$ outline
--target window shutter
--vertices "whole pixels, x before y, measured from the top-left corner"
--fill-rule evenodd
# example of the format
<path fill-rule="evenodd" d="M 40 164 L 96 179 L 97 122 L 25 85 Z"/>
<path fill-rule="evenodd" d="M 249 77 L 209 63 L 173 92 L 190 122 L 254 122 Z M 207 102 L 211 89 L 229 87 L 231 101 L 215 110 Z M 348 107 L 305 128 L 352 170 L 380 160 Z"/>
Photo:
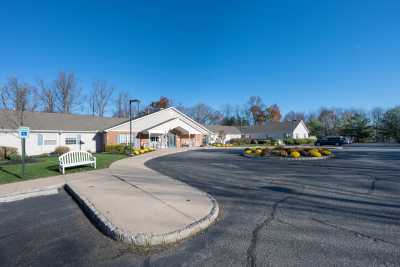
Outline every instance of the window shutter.
<path fill-rule="evenodd" d="M 37 145 L 42 146 L 43 144 L 43 135 L 42 134 L 38 134 L 37 143 Z"/>

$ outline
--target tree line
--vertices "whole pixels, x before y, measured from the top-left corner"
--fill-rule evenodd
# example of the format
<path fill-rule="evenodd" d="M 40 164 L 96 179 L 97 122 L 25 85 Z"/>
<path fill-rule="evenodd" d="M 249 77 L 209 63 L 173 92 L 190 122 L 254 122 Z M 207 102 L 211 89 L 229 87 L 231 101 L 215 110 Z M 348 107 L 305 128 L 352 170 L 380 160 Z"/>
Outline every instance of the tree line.
<path fill-rule="evenodd" d="M 251 96 L 243 105 L 233 105 L 227 104 L 218 110 L 205 103 L 198 103 L 192 106 L 186 106 L 176 103 L 168 97 L 162 96 L 160 98 L 147 104 L 142 103 L 138 110 L 136 105 L 132 106 L 134 116 L 141 116 L 173 105 L 200 123 L 207 125 L 217 124 L 243 127 L 255 125 L 262 126 L 269 122 L 294 121 L 303 120 L 311 131 L 311 135 L 319 137 L 333 135 L 341 135 L 353 137 L 354 141 L 373 141 L 382 142 L 395 141 L 400 142 L 400 106 L 387 109 L 377 108 L 367 111 L 354 109 L 322 108 L 318 111 L 308 114 L 302 112 L 290 111 L 283 116 L 277 104 L 266 105 L 260 96 Z M 35 84 L 29 84 L 16 77 L 9 77 L 3 86 L 0 86 L 0 109 L 14 110 L 22 113 L 26 111 L 34 111 L 89 114 L 95 116 L 102 116 L 111 115 L 115 117 L 129 117 L 129 101 L 132 97 L 128 92 L 118 90 L 111 84 L 104 80 L 94 80 L 88 93 L 84 94 L 79 82 L 74 73 L 61 72 L 51 81 L 37 80 Z"/>
<path fill-rule="evenodd" d="M 378 107 L 369 110 L 332 108 L 322 107 L 316 112 L 306 114 L 302 112 L 290 111 L 283 116 L 278 104 L 266 105 L 260 96 L 251 96 L 245 104 L 241 105 L 225 105 L 221 111 L 216 110 L 209 106 L 204 104 L 199 104 L 184 111 L 189 114 L 198 121 L 205 124 L 215 124 L 245 127 L 254 125 L 262 126 L 269 122 L 283 122 L 304 121 L 308 127 L 312 136 L 320 137 L 327 136 L 336 136 L 340 135 L 350 137 L 356 142 L 400 142 L 400 106 L 386 109 Z"/>
<path fill-rule="evenodd" d="M 34 84 L 28 83 L 17 77 L 11 77 L 7 79 L 4 85 L 0 85 L 0 109 L 13 110 L 18 112 L 31 111 L 37 111 L 53 113 L 71 113 L 88 114 L 102 117 L 106 116 L 123 117 L 129 117 L 129 99 L 133 98 L 125 91 L 119 91 L 111 84 L 105 80 L 94 80 L 88 93 L 84 93 L 80 84 L 74 73 L 60 72 L 54 80 L 48 81 L 39 78 Z M 163 107 L 170 106 L 170 100 L 165 97 L 161 97 L 160 99 L 144 106 L 138 111 L 135 105 L 132 108 L 135 116 L 152 112 Z"/>

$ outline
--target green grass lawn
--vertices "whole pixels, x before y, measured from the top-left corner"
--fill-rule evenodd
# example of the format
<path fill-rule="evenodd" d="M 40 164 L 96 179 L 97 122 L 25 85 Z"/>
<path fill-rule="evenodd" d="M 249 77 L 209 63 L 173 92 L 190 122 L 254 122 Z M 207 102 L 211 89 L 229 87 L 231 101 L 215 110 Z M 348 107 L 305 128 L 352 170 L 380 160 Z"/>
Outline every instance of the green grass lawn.
<path fill-rule="evenodd" d="M 6 164 L 0 165 L 0 184 L 15 182 L 50 176 L 59 175 L 61 174 L 58 168 L 58 157 L 52 156 L 44 157 L 38 158 L 38 162 L 26 164 L 25 172 L 25 176 L 23 179 L 21 176 L 21 164 Z M 97 169 L 105 168 L 109 167 L 111 163 L 120 159 L 126 158 L 128 156 L 121 154 L 115 154 L 102 153 L 98 154 L 94 154 L 97 160 Z M 90 166 L 81 166 L 68 168 L 66 170 L 67 175 L 69 173 L 93 170 Z"/>

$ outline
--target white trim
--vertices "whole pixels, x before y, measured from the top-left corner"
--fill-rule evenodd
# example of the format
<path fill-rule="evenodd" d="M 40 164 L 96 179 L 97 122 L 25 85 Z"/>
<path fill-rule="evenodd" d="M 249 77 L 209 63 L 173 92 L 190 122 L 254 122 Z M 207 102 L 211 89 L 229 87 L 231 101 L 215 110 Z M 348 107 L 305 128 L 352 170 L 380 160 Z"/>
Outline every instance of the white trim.
<path fill-rule="evenodd" d="M 133 124 L 133 122 L 141 120 L 147 117 L 148 119 L 148 116 L 152 116 L 160 112 L 168 110 L 169 108 L 161 110 L 158 111 L 144 116 L 134 119 L 131 120 L 132 122 Z M 113 126 L 109 128 L 107 128 L 102 131 L 107 132 L 108 132 L 112 130 L 117 127 L 119 127 L 123 125 L 131 123 L 130 122 L 130 120 L 126 121 L 119 124 Z"/>
<path fill-rule="evenodd" d="M 206 128 L 206 127 L 199 123 L 194 120 L 187 115 L 177 109 L 173 107 L 170 108 L 172 109 L 183 116 L 188 119 L 192 122 L 199 126 L 201 128 L 208 132 L 210 134 L 214 133 L 213 132 Z"/>
<path fill-rule="evenodd" d="M 30 130 L 30 132 L 41 133 L 94 133 L 103 132 L 101 131 L 91 131 L 73 130 Z M 18 132 L 18 129 L 0 129 L 0 132 Z"/>
<path fill-rule="evenodd" d="M 177 122 L 177 121 L 182 123 L 186 128 L 183 128 L 179 126 L 171 129 L 180 128 L 181 128 L 188 133 L 184 133 L 186 134 L 201 134 L 201 131 L 200 131 L 194 127 L 189 123 L 188 122 L 177 117 L 177 118 L 170 119 L 146 129 L 142 130 L 142 132 L 153 132 L 154 134 L 154 129 L 161 127 L 169 123 Z M 186 129 L 187 127 L 189 129 Z M 159 133 L 161 132 L 156 132 Z"/>

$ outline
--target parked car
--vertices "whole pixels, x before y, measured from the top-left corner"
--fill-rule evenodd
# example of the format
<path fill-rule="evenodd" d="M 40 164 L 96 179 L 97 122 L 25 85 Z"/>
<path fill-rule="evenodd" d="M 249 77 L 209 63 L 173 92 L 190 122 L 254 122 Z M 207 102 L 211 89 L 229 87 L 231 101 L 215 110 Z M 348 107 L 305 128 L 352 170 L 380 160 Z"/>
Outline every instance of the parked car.
<path fill-rule="evenodd" d="M 339 136 L 334 136 L 332 137 L 327 137 L 319 138 L 315 143 L 315 145 L 320 146 L 328 145 L 341 146 L 345 144 L 348 144 L 349 142 L 345 137 Z"/>

